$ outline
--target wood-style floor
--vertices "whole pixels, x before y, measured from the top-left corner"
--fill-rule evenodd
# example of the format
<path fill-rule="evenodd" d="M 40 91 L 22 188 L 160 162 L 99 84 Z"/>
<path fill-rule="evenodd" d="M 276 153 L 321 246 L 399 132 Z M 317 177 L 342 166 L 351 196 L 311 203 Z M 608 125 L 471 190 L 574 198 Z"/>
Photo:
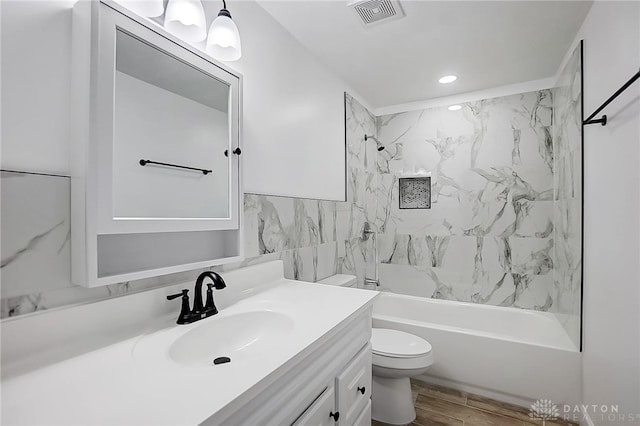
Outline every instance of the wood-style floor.
<path fill-rule="evenodd" d="M 527 408 L 505 403 L 480 396 L 464 392 L 412 380 L 412 387 L 415 407 L 417 415 L 416 419 L 410 426 L 519 426 L 542 425 L 542 420 L 537 421 L 532 419 Z M 546 425 L 553 425 L 572 426 L 576 424 L 560 420 L 547 420 Z M 386 424 L 372 420 L 372 426 L 386 426 Z"/>

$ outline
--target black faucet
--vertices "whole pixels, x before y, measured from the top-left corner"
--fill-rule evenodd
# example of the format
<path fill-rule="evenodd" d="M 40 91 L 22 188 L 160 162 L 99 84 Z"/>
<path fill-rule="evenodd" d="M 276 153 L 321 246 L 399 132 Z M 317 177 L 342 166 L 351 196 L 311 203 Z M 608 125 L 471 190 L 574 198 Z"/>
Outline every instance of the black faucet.
<path fill-rule="evenodd" d="M 226 288 L 226 284 L 223 279 L 218 273 L 211 271 L 205 271 L 198 276 L 195 286 L 195 295 L 192 313 L 197 315 L 207 314 L 203 318 L 207 316 L 218 314 L 218 311 L 214 303 L 212 287 L 218 290 Z M 202 287 L 204 279 L 210 277 L 214 284 L 208 284 L 206 304 L 203 307 L 202 294 Z"/>
<path fill-rule="evenodd" d="M 196 320 L 192 314 L 190 308 L 188 292 L 190 290 L 184 289 L 180 293 L 172 295 L 167 296 L 167 300 L 171 300 L 176 298 L 182 296 L 182 301 L 181 310 L 176 324 L 188 324 Z"/>
<path fill-rule="evenodd" d="M 167 296 L 167 300 L 171 300 L 182 296 L 182 303 L 181 310 L 176 324 L 188 324 L 213 315 L 218 313 L 213 297 L 213 288 L 218 289 L 222 289 L 226 288 L 226 284 L 221 276 L 215 272 L 211 271 L 205 271 L 199 275 L 196 281 L 194 303 L 193 309 L 190 309 L 188 290 L 184 288 L 180 293 Z M 213 283 L 208 284 L 206 302 L 203 307 L 202 294 L 202 287 L 204 279 L 208 277 L 211 278 Z"/>

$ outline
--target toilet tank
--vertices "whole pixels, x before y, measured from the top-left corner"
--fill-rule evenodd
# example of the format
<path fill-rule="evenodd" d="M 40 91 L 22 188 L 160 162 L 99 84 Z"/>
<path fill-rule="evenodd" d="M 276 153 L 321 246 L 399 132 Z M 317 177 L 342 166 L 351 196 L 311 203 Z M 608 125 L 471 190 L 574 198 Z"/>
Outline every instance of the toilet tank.
<path fill-rule="evenodd" d="M 357 280 L 356 276 L 352 275 L 342 274 L 338 274 L 331 276 L 322 280 L 318 281 L 318 283 L 338 286 L 345 287 L 357 287 Z"/>

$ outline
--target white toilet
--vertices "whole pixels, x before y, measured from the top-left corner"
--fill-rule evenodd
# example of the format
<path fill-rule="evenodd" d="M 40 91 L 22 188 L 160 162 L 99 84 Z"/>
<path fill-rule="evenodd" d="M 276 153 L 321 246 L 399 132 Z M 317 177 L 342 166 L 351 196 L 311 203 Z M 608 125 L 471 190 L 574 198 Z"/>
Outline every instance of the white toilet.
<path fill-rule="evenodd" d="M 410 378 L 424 373 L 433 362 L 432 346 L 425 340 L 412 334 L 392 329 L 373 328 L 371 341 L 372 345 L 372 373 L 373 377 L 372 400 L 372 418 L 381 422 L 398 425 L 408 424 L 414 421 L 416 416 L 411 389 Z M 320 281 L 318 283 L 348 287 L 355 287 L 357 282 L 356 277 L 352 275 L 337 274 Z"/>
<path fill-rule="evenodd" d="M 352 275 L 341 274 L 337 274 L 318 281 L 319 284 L 323 284 L 339 286 L 344 287 L 357 287 L 357 280 L 356 276 Z"/>
<path fill-rule="evenodd" d="M 425 340 L 412 334 L 396 330 L 377 328 L 373 328 L 371 341 L 372 345 L 372 370 L 373 376 L 372 399 L 372 418 L 385 423 L 398 425 L 412 423 L 416 417 L 411 390 L 410 378 L 424 373 L 433 362 L 432 346 Z"/>

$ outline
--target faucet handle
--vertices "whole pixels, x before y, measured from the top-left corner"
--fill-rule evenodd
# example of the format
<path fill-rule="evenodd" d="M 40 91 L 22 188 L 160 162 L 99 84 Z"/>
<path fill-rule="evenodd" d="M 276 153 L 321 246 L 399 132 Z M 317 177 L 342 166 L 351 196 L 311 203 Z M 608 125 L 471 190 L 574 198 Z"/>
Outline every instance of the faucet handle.
<path fill-rule="evenodd" d="M 193 322 L 193 317 L 191 313 L 188 293 L 189 289 L 183 289 L 180 293 L 166 296 L 168 300 L 172 300 L 181 296 L 182 300 L 181 310 L 177 320 L 177 324 L 187 324 Z"/>
<path fill-rule="evenodd" d="M 178 297 L 188 297 L 188 294 L 187 294 L 189 290 L 188 289 L 184 289 L 179 293 L 175 294 L 166 296 L 167 300 L 172 300 Z"/>
<path fill-rule="evenodd" d="M 207 295 L 206 299 L 205 308 L 204 306 L 205 311 L 209 313 L 209 315 L 214 315 L 218 313 L 218 311 L 215 305 L 213 297 L 213 292 L 214 284 L 210 283 L 208 284 L 207 285 Z M 218 288 L 217 285 L 216 288 Z"/>

